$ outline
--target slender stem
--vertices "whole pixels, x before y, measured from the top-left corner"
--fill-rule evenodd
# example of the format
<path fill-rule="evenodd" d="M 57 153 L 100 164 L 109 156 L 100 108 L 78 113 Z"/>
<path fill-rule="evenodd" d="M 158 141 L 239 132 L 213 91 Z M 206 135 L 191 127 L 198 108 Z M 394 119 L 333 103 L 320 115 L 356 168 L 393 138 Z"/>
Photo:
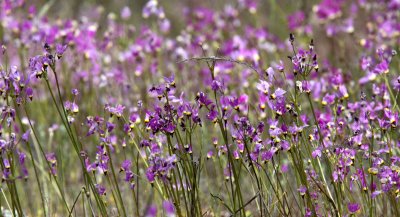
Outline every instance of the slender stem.
<path fill-rule="evenodd" d="M 37 141 L 39 148 L 40 151 L 44 158 L 46 157 L 46 155 L 41 144 L 41 143 L 39 139 L 36 131 L 32 124 L 31 119 L 27 110 L 25 106 L 24 107 L 25 113 L 27 117 L 29 125 L 32 131 L 36 141 Z M 62 198 L 62 199 L 67 210 L 69 212 L 70 210 L 64 195 L 62 190 L 61 189 L 60 185 L 57 179 L 54 174 L 50 173 L 53 176 L 56 183 L 58 189 L 61 194 Z M 51 165 L 50 164 L 47 160 L 45 161 L 49 169 L 51 169 Z"/>
<path fill-rule="evenodd" d="M 78 200 L 82 192 L 82 191 L 83 190 L 79 191 L 79 193 L 74 201 L 74 202 L 71 208 L 71 211 L 70 211 L 68 216 L 70 217 L 72 215 L 72 211 L 73 211 Z"/>
<path fill-rule="evenodd" d="M 45 205 L 45 201 L 42 190 L 41 184 L 39 178 L 39 176 L 33 154 L 30 144 L 27 141 L 26 145 L 30 156 L 34 171 L 36 180 L 37 182 L 41 198 L 42 206 L 44 214 L 44 216 L 47 216 L 47 211 Z M 17 118 L 20 124 L 21 129 L 25 132 L 25 131 L 18 109 L 15 109 Z M 14 104 L 16 104 L 15 102 L 14 100 Z"/>
<path fill-rule="evenodd" d="M 114 168 L 112 161 L 111 154 L 108 146 L 106 146 L 106 147 L 108 154 L 109 158 L 110 156 L 110 160 L 109 160 L 112 173 L 116 188 L 118 197 L 119 197 L 121 208 L 122 206 L 122 209 L 124 216 L 127 216 L 125 208 L 121 194 L 117 180 Z"/>

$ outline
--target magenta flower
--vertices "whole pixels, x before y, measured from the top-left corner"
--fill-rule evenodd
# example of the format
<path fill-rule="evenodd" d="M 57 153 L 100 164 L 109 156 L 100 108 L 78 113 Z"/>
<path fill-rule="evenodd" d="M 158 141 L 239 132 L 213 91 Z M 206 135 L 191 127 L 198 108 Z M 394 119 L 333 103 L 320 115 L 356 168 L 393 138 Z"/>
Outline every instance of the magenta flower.
<path fill-rule="evenodd" d="M 307 190 L 308 189 L 304 186 L 302 186 L 298 189 L 297 189 L 299 193 L 303 198 L 305 194 L 306 194 Z"/>
<path fill-rule="evenodd" d="M 270 95 L 270 97 L 271 99 L 282 98 L 286 92 L 286 91 L 280 88 L 277 88 L 274 93 Z"/>
<path fill-rule="evenodd" d="M 150 205 L 148 209 L 147 208 L 145 217 L 157 217 L 157 212 L 158 214 L 157 210 L 157 206 L 155 205 Z"/>
<path fill-rule="evenodd" d="M 354 214 L 355 213 L 360 210 L 361 207 L 360 206 L 358 203 L 348 203 L 347 207 L 349 212 Z"/>
<path fill-rule="evenodd" d="M 389 73 L 389 63 L 386 61 L 388 60 L 384 60 L 377 65 L 375 67 L 374 71 L 378 74 L 385 74 Z"/>
<path fill-rule="evenodd" d="M 49 163 L 51 167 L 50 169 L 50 173 L 55 176 L 57 176 L 57 170 L 56 165 L 57 167 L 57 161 L 55 153 L 50 153 L 46 154 L 46 159 Z"/>
<path fill-rule="evenodd" d="M 258 82 L 256 88 L 263 93 L 267 95 L 269 92 L 270 85 L 267 81 L 261 80 L 260 80 L 259 84 Z"/>
<path fill-rule="evenodd" d="M 57 44 L 56 47 L 55 53 L 59 60 L 60 59 L 61 59 L 67 48 L 67 45 Z"/>
<path fill-rule="evenodd" d="M 121 18 L 125 20 L 129 19 L 131 16 L 131 11 L 129 7 L 128 6 L 124 6 L 126 7 L 123 7 L 120 13 Z"/>
<path fill-rule="evenodd" d="M 166 215 L 168 217 L 175 217 L 175 208 L 172 202 L 168 201 L 164 201 L 163 203 L 163 207 Z"/>
<path fill-rule="evenodd" d="M 287 17 L 289 29 L 292 31 L 293 31 L 298 28 L 302 26 L 305 19 L 305 15 L 303 11 L 297 11 Z"/>
<path fill-rule="evenodd" d="M 103 185 L 99 184 L 96 184 L 95 186 L 98 194 L 101 195 L 105 196 L 106 194 L 106 189 Z"/>

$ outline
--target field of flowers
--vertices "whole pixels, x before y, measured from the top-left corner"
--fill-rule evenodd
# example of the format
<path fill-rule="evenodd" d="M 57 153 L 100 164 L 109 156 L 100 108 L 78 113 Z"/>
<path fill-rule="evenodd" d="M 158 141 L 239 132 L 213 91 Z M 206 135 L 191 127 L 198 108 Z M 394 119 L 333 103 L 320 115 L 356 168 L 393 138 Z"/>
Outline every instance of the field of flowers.
<path fill-rule="evenodd" d="M 114 1 L 0 0 L 0 177 L 0 216 L 141 216 L 145 217 L 248 216 L 400 216 L 400 132 L 399 127 L 400 55 L 400 0 L 290 0 L 170 1 L 152 0 Z"/>

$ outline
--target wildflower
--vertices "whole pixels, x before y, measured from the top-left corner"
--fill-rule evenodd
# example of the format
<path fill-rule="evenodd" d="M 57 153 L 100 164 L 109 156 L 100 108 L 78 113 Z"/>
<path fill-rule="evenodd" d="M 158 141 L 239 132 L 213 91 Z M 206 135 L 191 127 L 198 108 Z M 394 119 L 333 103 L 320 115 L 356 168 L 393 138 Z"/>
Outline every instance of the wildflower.
<path fill-rule="evenodd" d="M 57 176 L 57 169 L 56 171 L 57 162 L 56 155 L 53 153 L 50 153 L 46 154 L 46 159 L 49 163 L 51 168 L 50 169 L 50 173 L 55 176 Z"/>
<path fill-rule="evenodd" d="M 269 82 L 272 82 L 273 81 L 275 72 L 274 71 L 272 67 L 268 67 L 270 68 L 267 68 L 266 73 L 267 78 L 268 76 Z"/>
<path fill-rule="evenodd" d="M 301 11 L 297 11 L 292 14 L 288 16 L 287 20 L 288 20 L 289 29 L 292 31 L 293 31 L 302 25 L 305 19 L 305 15 L 304 12 Z"/>
<path fill-rule="evenodd" d="M 323 98 L 321 103 L 322 103 L 323 106 L 330 105 L 332 105 L 333 104 L 336 97 L 334 96 L 336 95 L 330 94 L 326 94 Z"/>
<path fill-rule="evenodd" d="M 64 106 L 67 112 L 71 112 L 75 114 L 79 112 L 79 106 L 74 102 L 66 101 Z"/>
<path fill-rule="evenodd" d="M 347 207 L 350 213 L 354 214 L 355 213 L 360 210 L 361 207 L 360 206 L 358 203 L 349 203 L 348 202 Z"/>
<path fill-rule="evenodd" d="M 24 133 L 23 134 L 21 137 L 21 138 L 24 142 L 28 142 L 29 140 L 29 136 L 31 131 L 29 130 L 28 130 Z"/>
<path fill-rule="evenodd" d="M 280 60 L 279 64 L 275 64 L 277 65 L 275 66 L 278 71 L 280 72 L 284 72 L 284 64 L 282 60 Z"/>
<path fill-rule="evenodd" d="M 340 1 L 322 0 L 318 5 L 314 6 L 313 10 L 317 15 L 318 18 L 322 20 L 326 20 L 327 19 L 331 20 L 341 15 L 341 5 L 342 5 L 344 1 Z"/>
<path fill-rule="evenodd" d="M 261 159 L 265 162 L 271 160 L 277 150 L 275 149 L 277 148 L 271 148 L 270 150 L 266 151 L 261 154 Z"/>
<path fill-rule="evenodd" d="M 316 157 L 321 158 L 322 154 L 321 150 L 319 149 L 314 150 L 312 153 L 312 157 L 314 158 L 318 158 Z"/>
<path fill-rule="evenodd" d="M 379 174 L 377 173 L 379 172 L 378 168 L 374 167 L 372 167 L 368 169 L 368 173 L 369 173 L 373 175 Z"/>
<path fill-rule="evenodd" d="M 95 185 L 97 193 L 102 196 L 105 196 L 106 194 L 106 188 L 104 186 L 100 184 L 97 184 Z"/>
<path fill-rule="evenodd" d="M 79 95 L 79 91 L 77 89 L 73 89 L 72 88 L 71 93 L 75 96 Z"/>
<path fill-rule="evenodd" d="M 378 74 L 385 74 L 389 73 L 389 65 L 387 61 L 385 60 L 384 60 L 377 65 L 375 67 L 374 71 Z"/>
<path fill-rule="evenodd" d="M 260 80 L 260 83 L 257 83 L 257 89 L 266 95 L 269 93 L 270 84 L 267 82 L 263 80 Z"/>
<path fill-rule="evenodd" d="M 212 104 L 212 101 L 208 98 L 206 94 L 202 92 L 199 92 L 196 97 L 196 100 L 199 104 L 200 109 L 203 106 L 207 107 Z"/>
<path fill-rule="evenodd" d="M 55 53 L 58 59 L 61 59 L 66 50 L 68 45 L 57 44 L 56 47 Z"/>
<path fill-rule="evenodd" d="M 112 116 L 114 115 L 118 118 L 120 118 L 122 115 L 125 108 L 125 106 L 118 104 L 118 105 L 114 107 L 108 105 L 104 108 L 109 112 L 110 112 L 111 117 Z"/>
<path fill-rule="evenodd" d="M 135 179 L 134 181 L 135 175 L 131 170 L 130 168 L 132 164 L 133 163 L 129 160 L 124 160 L 126 161 L 123 161 L 120 168 L 120 172 L 124 172 L 125 173 L 125 177 L 124 181 L 128 183 L 129 184 L 131 189 L 134 189 L 135 185 Z"/>
<path fill-rule="evenodd" d="M 20 168 L 21 168 L 22 176 L 23 179 L 27 180 L 28 176 L 28 170 L 25 163 L 26 155 L 22 152 L 18 151 L 18 157 Z"/>
<path fill-rule="evenodd" d="M 2 176 L 2 180 L 8 180 L 10 178 L 11 174 L 11 169 L 9 160 L 6 158 L 4 158 L 3 161 L 4 167 Z"/>
<path fill-rule="evenodd" d="M 1 51 L 3 55 L 4 55 L 7 50 L 7 46 L 3 44 L 2 46 L 1 44 Z"/>
<path fill-rule="evenodd" d="M 304 186 L 302 186 L 298 189 L 297 189 L 302 197 L 304 197 L 305 193 L 306 195 L 307 188 Z"/>
<path fill-rule="evenodd" d="M 212 151 L 208 151 L 207 154 L 207 159 L 208 159 L 212 158 L 213 154 L 213 152 Z"/>
<path fill-rule="evenodd" d="M 217 119 L 218 113 L 214 105 L 213 105 L 207 115 L 207 119 L 215 123 L 217 122 Z"/>
<path fill-rule="evenodd" d="M 131 16 L 131 11 L 129 7 L 127 6 L 126 6 L 122 8 L 120 15 L 122 19 L 126 20 L 130 18 Z"/>
<path fill-rule="evenodd" d="M 162 19 L 166 18 L 162 7 L 160 7 L 157 0 L 151 0 L 147 2 L 147 3 L 144 7 L 142 13 L 143 18 L 148 18 L 152 15 L 154 15 L 158 17 L 156 18 Z"/>
<path fill-rule="evenodd" d="M 149 210 L 146 210 L 146 214 L 145 217 L 156 217 L 157 215 L 157 207 L 154 205 L 149 205 L 151 206 L 147 209 Z"/>
<path fill-rule="evenodd" d="M 33 97 L 33 89 L 30 87 L 29 87 L 25 89 L 25 93 L 28 98 L 32 101 Z"/>
<path fill-rule="evenodd" d="M 277 88 L 274 93 L 270 95 L 270 98 L 273 99 L 279 98 L 283 97 L 283 96 L 286 92 L 286 91 L 280 88 Z"/>
<path fill-rule="evenodd" d="M 175 209 L 173 203 L 169 201 L 165 201 L 163 202 L 163 206 L 166 216 L 169 217 L 173 217 L 177 216 L 175 214 Z"/>
<path fill-rule="evenodd" d="M 171 156 L 164 158 L 156 155 L 152 155 L 150 159 L 150 163 L 148 168 L 146 172 L 146 176 L 149 182 L 152 183 L 154 182 L 156 177 L 160 178 L 161 180 L 165 182 L 169 180 L 171 170 L 173 170 L 177 161 L 177 159 L 175 155 L 171 155 Z"/>

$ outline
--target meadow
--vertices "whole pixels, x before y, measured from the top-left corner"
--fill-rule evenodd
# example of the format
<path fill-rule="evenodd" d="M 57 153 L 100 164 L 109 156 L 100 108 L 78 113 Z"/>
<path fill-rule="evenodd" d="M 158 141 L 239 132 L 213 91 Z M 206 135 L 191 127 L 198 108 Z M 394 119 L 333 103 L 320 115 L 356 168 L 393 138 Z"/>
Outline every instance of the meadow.
<path fill-rule="evenodd" d="M 219 1 L 137 0 L 127 1 L 89 0 L 0 0 L 0 208 L 0 216 L 141 216 L 145 217 L 246 216 L 330 216 L 340 217 L 363 216 L 400 216 L 400 132 L 399 128 L 400 54 L 400 0 L 223 0 Z"/>

